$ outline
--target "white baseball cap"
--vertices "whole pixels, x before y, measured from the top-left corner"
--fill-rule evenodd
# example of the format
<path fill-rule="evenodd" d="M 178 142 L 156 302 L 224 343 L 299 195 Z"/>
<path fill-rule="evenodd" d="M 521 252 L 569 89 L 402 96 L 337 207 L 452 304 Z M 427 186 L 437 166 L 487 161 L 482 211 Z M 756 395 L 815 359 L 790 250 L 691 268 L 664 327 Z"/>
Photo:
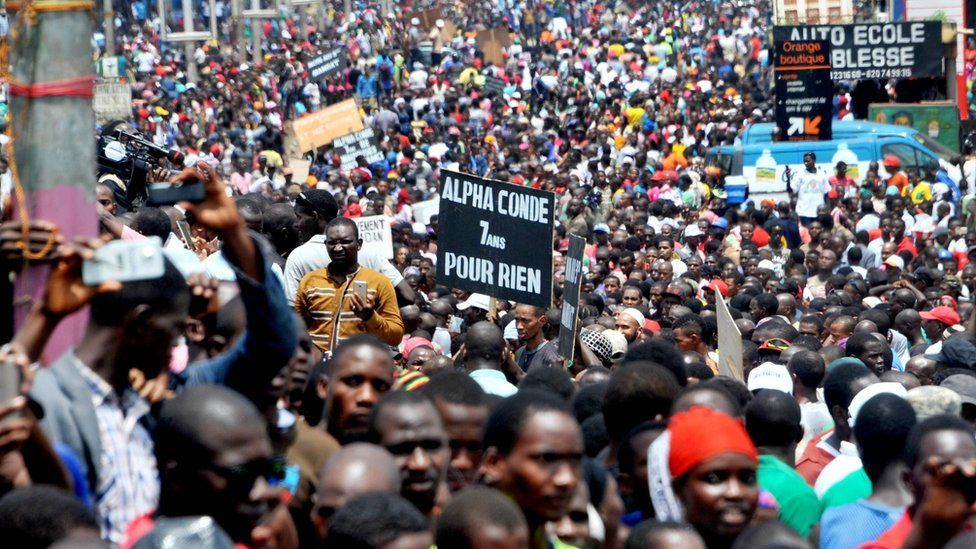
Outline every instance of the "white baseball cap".
<path fill-rule="evenodd" d="M 698 227 L 697 223 L 693 223 L 688 225 L 684 230 L 684 237 L 699 237 L 703 235 L 702 230 Z"/>
<path fill-rule="evenodd" d="M 770 362 L 766 362 L 756 367 L 749 373 L 747 386 L 749 391 L 754 391 L 768 389 L 780 391 L 793 396 L 793 380 L 786 366 Z"/>
<path fill-rule="evenodd" d="M 475 307 L 486 311 L 490 311 L 489 301 L 490 303 L 490 297 L 484 294 L 477 293 L 473 293 L 464 301 L 457 305 L 457 310 L 465 310 L 471 307 Z"/>

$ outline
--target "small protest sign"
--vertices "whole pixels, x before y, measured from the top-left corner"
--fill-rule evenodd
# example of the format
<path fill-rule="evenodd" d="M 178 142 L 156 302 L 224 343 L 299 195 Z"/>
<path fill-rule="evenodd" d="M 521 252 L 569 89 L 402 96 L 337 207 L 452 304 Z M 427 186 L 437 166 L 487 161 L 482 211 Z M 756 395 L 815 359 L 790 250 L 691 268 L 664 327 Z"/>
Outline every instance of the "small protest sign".
<path fill-rule="evenodd" d="M 739 381 L 744 381 L 742 336 L 735 323 L 721 294 L 716 291 L 716 306 L 718 335 L 719 373 Z"/>
<path fill-rule="evenodd" d="M 335 151 L 340 156 L 341 170 L 350 170 L 357 166 L 356 157 L 363 156 L 368 164 L 382 161 L 384 156 L 374 132 L 373 128 L 364 128 L 366 129 L 337 138 L 334 142 Z"/>
<path fill-rule="evenodd" d="M 573 359 L 578 320 L 578 314 L 581 283 L 583 279 L 583 262 L 584 250 L 586 242 L 584 238 L 574 234 L 570 234 L 565 269 L 565 281 L 562 294 L 563 304 L 558 339 L 559 354 L 571 363 Z"/>
<path fill-rule="evenodd" d="M 309 73 L 310 79 L 314 81 L 320 81 L 341 72 L 345 67 L 347 63 L 347 53 L 345 48 L 341 47 L 328 51 L 322 52 L 315 57 L 308 61 L 307 66 Z"/>
<path fill-rule="evenodd" d="M 289 122 L 291 129 L 290 136 L 293 140 L 293 150 L 288 151 L 290 155 L 297 156 L 329 143 L 339 137 L 360 131 L 364 129 L 359 109 L 354 99 L 348 99 Z"/>
<path fill-rule="evenodd" d="M 132 99 L 131 84 L 117 81 L 115 82 L 102 82 L 95 85 L 93 107 L 97 123 L 104 123 L 115 119 L 128 120 L 132 118 Z"/>
<path fill-rule="evenodd" d="M 354 219 L 359 229 L 359 235 L 363 242 L 361 251 L 364 253 L 368 251 L 373 253 L 373 255 L 389 259 L 393 259 L 393 252 L 392 231 L 389 219 L 383 215 L 360 217 Z"/>

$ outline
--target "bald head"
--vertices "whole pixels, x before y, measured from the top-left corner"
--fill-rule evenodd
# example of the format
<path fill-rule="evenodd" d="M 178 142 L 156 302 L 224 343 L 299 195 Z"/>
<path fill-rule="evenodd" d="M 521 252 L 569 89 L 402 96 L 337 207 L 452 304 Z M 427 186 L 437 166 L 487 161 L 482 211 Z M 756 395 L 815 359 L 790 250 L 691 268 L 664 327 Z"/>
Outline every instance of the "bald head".
<path fill-rule="evenodd" d="M 905 365 L 905 372 L 913 374 L 918 378 L 920 385 L 932 385 L 932 378 L 939 370 L 937 362 L 932 359 L 920 354 L 912 357 L 908 361 Z"/>
<path fill-rule="evenodd" d="M 866 333 L 877 333 L 879 329 L 877 325 L 873 322 L 869 320 L 861 320 L 855 325 L 854 332 L 859 333 L 863 332 Z"/>
<path fill-rule="evenodd" d="M 780 293 L 776 295 L 776 299 L 779 305 L 777 310 L 777 314 L 782 315 L 792 320 L 795 314 L 796 310 L 796 300 L 793 295 L 786 293 Z"/>
<path fill-rule="evenodd" d="M 252 402 L 240 394 L 223 386 L 211 385 L 190 387 L 164 404 L 160 413 L 160 422 L 156 446 L 158 452 L 167 457 L 186 454 L 195 450 L 211 454 L 220 449 L 220 443 L 228 434 L 250 425 L 263 425 L 265 421 Z"/>
<path fill-rule="evenodd" d="M 323 538 L 328 526 L 328 520 L 332 513 L 354 497 L 369 493 L 379 493 L 398 494 L 400 489 L 400 473 L 393 456 L 385 449 L 376 445 L 364 443 L 353 443 L 343 447 L 331 456 L 319 472 L 318 483 L 311 519 L 319 533 Z"/>
<path fill-rule="evenodd" d="M 465 356 L 467 361 L 494 362 L 500 364 L 502 353 L 506 344 L 501 330 L 493 323 L 486 321 L 482 321 L 471 326 L 466 333 L 465 344 L 466 351 Z"/>

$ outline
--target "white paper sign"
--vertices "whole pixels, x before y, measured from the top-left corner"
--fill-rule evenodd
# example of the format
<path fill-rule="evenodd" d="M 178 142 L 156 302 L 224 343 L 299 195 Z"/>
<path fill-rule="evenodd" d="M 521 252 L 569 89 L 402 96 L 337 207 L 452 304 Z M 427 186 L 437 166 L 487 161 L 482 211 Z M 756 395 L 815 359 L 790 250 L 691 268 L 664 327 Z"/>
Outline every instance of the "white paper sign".
<path fill-rule="evenodd" d="M 392 232 L 389 219 L 385 216 L 381 215 L 355 218 L 359 231 L 359 235 L 363 242 L 362 251 L 371 251 L 377 255 L 381 255 L 389 260 L 393 260 L 393 253 Z"/>

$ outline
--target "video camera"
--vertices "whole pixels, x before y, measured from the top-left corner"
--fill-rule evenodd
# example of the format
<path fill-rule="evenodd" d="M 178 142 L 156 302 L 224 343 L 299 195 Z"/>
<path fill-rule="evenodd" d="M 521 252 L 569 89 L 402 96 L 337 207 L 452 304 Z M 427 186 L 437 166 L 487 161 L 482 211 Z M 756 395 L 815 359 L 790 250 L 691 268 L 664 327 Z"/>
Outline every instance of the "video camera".
<path fill-rule="evenodd" d="M 133 132 L 128 131 L 120 121 L 106 126 L 98 139 L 97 148 L 98 176 L 109 174 L 117 176 L 122 185 L 110 180 L 107 185 L 112 188 L 116 204 L 124 211 L 133 210 L 133 204 L 145 201 L 146 195 L 147 177 L 150 171 L 163 165 L 161 161 L 166 160 L 178 166 L 183 166 L 184 155 L 176 149 L 168 150 Z"/>

